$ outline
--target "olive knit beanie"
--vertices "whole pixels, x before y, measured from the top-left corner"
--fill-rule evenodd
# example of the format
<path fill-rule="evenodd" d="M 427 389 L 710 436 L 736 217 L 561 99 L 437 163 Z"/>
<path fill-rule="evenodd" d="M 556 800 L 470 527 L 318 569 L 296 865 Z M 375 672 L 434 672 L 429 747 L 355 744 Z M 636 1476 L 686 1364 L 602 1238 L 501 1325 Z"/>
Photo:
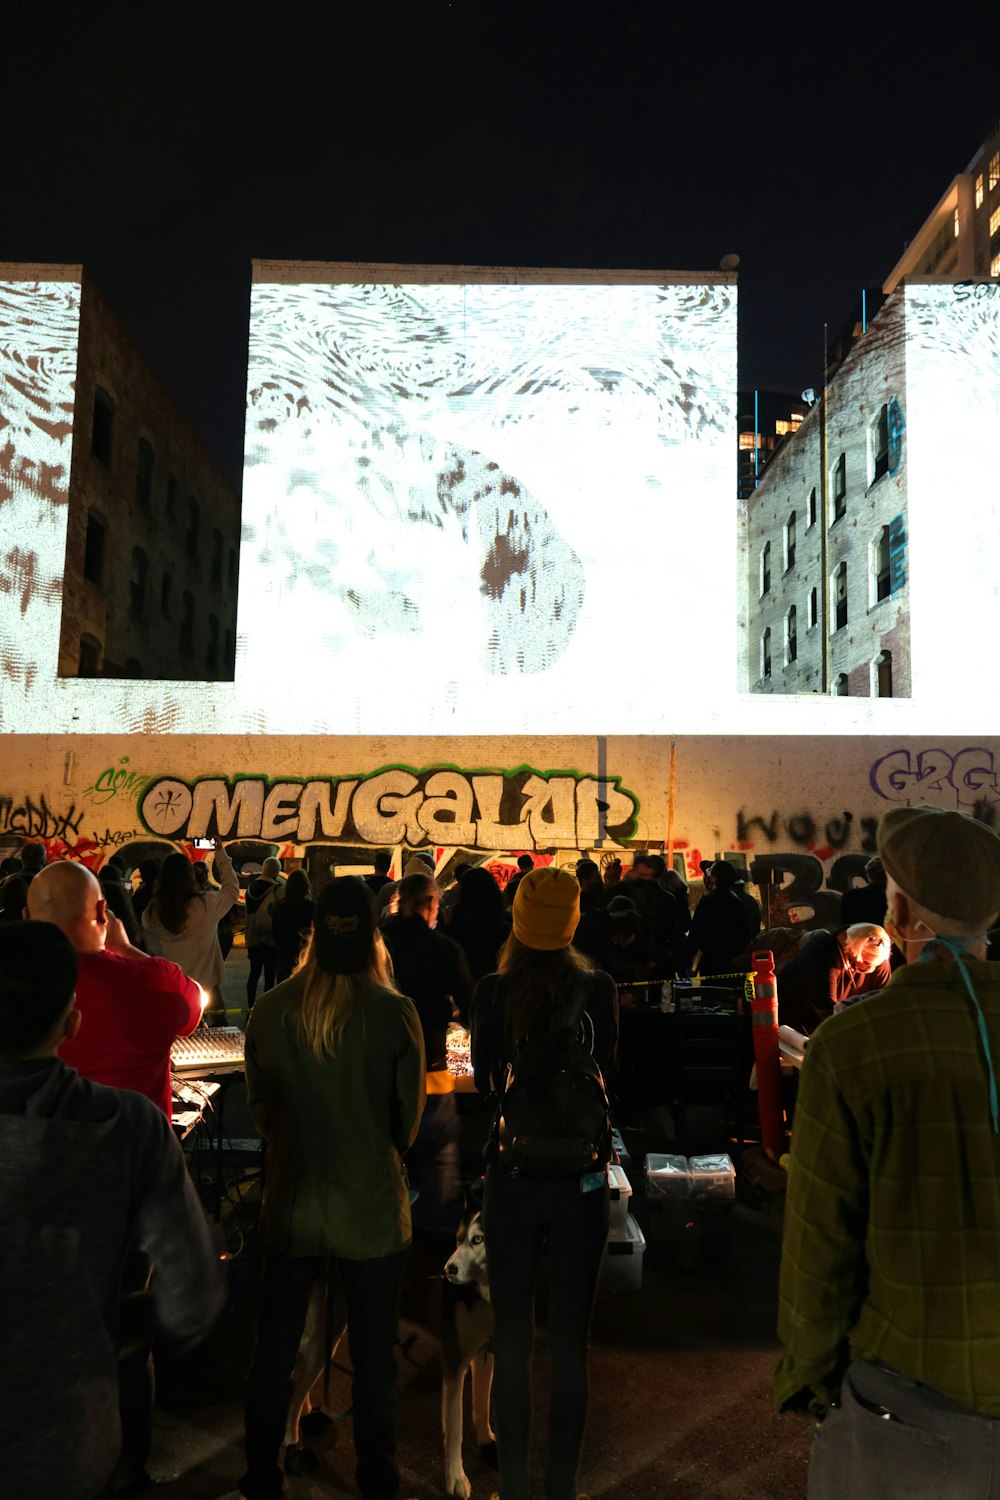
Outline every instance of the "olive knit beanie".
<path fill-rule="evenodd" d="M 523 876 L 517 887 L 512 908 L 514 935 L 524 946 L 535 949 L 551 951 L 567 947 L 571 942 L 580 918 L 580 884 L 568 870 L 551 866 L 536 868 Z"/>

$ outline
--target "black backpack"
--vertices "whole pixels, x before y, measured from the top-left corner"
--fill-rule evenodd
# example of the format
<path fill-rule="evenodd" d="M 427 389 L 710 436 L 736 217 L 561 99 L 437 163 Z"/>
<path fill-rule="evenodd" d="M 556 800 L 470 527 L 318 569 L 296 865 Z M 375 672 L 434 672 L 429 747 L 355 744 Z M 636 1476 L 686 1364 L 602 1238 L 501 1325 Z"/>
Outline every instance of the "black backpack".
<path fill-rule="evenodd" d="M 590 1050 L 580 1038 L 580 1024 L 588 997 L 589 985 L 579 984 L 565 1025 L 554 1033 L 530 1035 L 520 1042 L 515 1057 L 511 1060 L 493 1131 L 496 1158 L 513 1174 L 531 1178 L 553 1178 L 603 1170 L 611 1157 L 611 1127 L 608 1102 L 601 1071 Z"/>

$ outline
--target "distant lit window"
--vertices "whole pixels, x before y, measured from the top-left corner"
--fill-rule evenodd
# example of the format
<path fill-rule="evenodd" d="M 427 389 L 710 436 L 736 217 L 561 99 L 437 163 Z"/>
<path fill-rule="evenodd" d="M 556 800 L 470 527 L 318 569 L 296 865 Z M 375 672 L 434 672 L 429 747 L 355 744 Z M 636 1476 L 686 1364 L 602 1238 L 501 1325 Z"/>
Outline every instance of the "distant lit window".
<path fill-rule="evenodd" d="M 206 649 L 206 669 L 207 673 L 214 676 L 218 671 L 218 658 L 220 627 L 218 618 L 214 615 L 210 614 L 208 618 L 208 639 Z"/>
<path fill-rule="evenodd" d="M 140 548 L 135 546 L 132 550 L 132 559 L 130 581 L 130 613 L 139 619 L 144 615 L 146 604 L 149 564 L 147 554 Z"/>
<path fill-rule="evenodd" d="M 793 420 L 777 419 L 775 423 L 775 431 L 777 436 L 784 436 L 796 430 L 798 424 Z"/>
<path fill-rule="evenodd" d="M 83 574 L 86 579 L 96 584 L 103 583 L 105 558 L 106 523 L 98 513 L 92 509 L 88 511 L 84 555 Z"/>
<path fill-rule="evenodd" d="M 975 180 L 975 205 L 977 209 L 982 206 L 984 199 L 984 181 L 983 174 L 979 173 Z"/>
<path fill-rule="evenodd" d="M 815 487 L 811 491 L 809 501 L 809 525 L 810 527 L 816 523 L 817 515 L 817 491 Z"/>
<path fill-rule="evenodd" d="M 870 485 L 874 483 L 889 471 L 889 435 L 888 404 L 882 404 L 869 428 L 869 461 Z"/>
<path fill-rule="evenodd" d="M 991 261 L 990 268 L 990 277 L 1000 277 L 1000 254 L 996 254 Z"/>
<path fill-rule="evenodd" d="M 200 515 L 198 503 L 193 497 L 189 497 L 188 502 L 187 529 L 185 535 L 185 551 L 190 558 L 197 555 L 199 535 Z"/>
<path fill-rule="evenodd" d="M 152 499 L 155 459 L 152 447 L 145 439 L 139 438 L 137 446 L 135 492 L 137 505 L 147 511 L 150 507 Z"/>
<path fill-rule="evenodd" d="M 789 515 L 785 530 L 786 562 L 786 569 L 790 569 L 795 566 L 796 546 L 796 513 L 793 509 Z"/>
<path fill-rule="evenodd" d="M 877 657 L 873 666 L 873 684 L 876 696 L 882 698 L 889 698 L 893 696 L 892 664 L 892 654 L 883 650 Z"/>
<path fill-rule="evenodd" d="M 760 596 L 766 595 L 770 589 L 770 563 L 771 547 L 770 542 L 766 542 L 762 550 L 760 558 Z"/>
<path fill-rule="evenodd" d="M 91 451 L 96 458 L 108 468 L 112 468 L 115 409 L 112 399 L 104 389 L 97 385 L 94 394 Z"/>
<path fill-rule="evenodd" d="M 190 592 L 184 592 L 182 603 L 182 615 L 179 640 L 180 651 L 183 656 L 188 657 L 193 656 L 194 648 L 194 598 Z"/>
<path fill-rule="evenodd" d="M 888 526 L 883 526 L 871 546 L 871 601 L 873 605 L 888 597 L 891 591 L 890 556 L 890 530 Z"/>
<path fill-rule="evenodd" d="M 761 641 L 761 678 L 770 678 L 772 669 L 771 650 L 771 630 L 768 626 L 763 633 Z"/>
<path fill-rule="evenodd" d="M 213 531 L 213 538 L 211 562 L 211 580 L 213 584 L 221 585 L 222 581 L 223 558 L 224 544 L 221 532 L 216 527 Z"/>
<path fill-rule="evenodd" d="M 790 665 L 796 661 L 797 657 L 797 611 L 795 606 L 791 606 L 786 614 L 785 629 L 786 663 Z"/>
<path fill-rule="evenodd" d="M 845 560 L 839 564 L 833 576 L 833 630 L 839 630 L 847 626 L 848 619 L 847 582 L 847 565 Z"/>
<path fill-rule="evenodd" d="M 992 211 L 989 222 L 989 234 L 992 236 L 1000 230 L 1000 205 Z"/>
<path fill-rule="evenodd" d="M 831 488 L 834 523 L 846 514 L 846 496 L 847 492 L 846 479 L 846 454 L 842 452 L 839 456 L 833 471 Z"/>
<path fill-rule="evenodd" d="M 810 628 L 815 627 L 818 621 L 818 591 L 816 587 L 812 587 L 809 596 L 808 619 L 808 624 Z"/>
<path fill-rule="evenodd" d="M 738 439 L 739 449 L 745 451 L 752 451 L 757 446 L 756 439 L 756 434 L 752 432 L 740 432 Z"/>
<path fill-rule="evenodd" d="M 230 548 L 228 553 L 227 580 L 230 586 L 234 586 L 236 582 L 237 572 L 237 558 L 235 548 Z"/>
<path fill-rule="evenodd" d="M 989 165 L 989 186 L 991 190 L 997 187 L 1000 182 L 1000 152 L 997 152 L 991 157 Z"/>
<path fill-rule="evenodd" d="M 953 215 L 953 238 L 959 238 L 960 234 L 960 219 L 958 209 L 956 208 Z"/>
<path fill-rule="evenodd" d="M 833 685 L 833 694 L 836 696 L 849 696 L 849 684 L 847 674 L 840 673 L 835 677 Z"/>
<path fill-rule="evenodd" d="M 165 571 L 161 579 L 160 604 L 160 612 L 163 617 L 169 618 L 171 611 L 172 579 L 172 575 Z"/>
<path fill-rule="evenodd" d="M 100 642 L 92 636 L 85 635 L 80 638 L 80 649 L 78 675 L 82 677 L 92 677 L 98 675 L 99 668 L 98 664 L 101 650 Z"/>

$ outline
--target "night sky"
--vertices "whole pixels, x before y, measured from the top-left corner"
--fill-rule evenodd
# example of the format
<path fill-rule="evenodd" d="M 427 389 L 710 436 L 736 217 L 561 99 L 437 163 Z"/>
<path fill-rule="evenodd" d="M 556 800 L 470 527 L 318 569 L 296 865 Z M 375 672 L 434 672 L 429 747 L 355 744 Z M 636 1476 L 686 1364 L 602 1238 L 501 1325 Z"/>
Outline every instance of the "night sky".
<path fill-rule="evenodd" d="M 730 251 L 740 256 L 740 383 L 797 392 L 821 379 L 823 322 L 838 332 L 865 285 L 878 285 L 1000 111 L 1000 5 L 965 3 L 924 22 L 913 6 L 635 3 L 511 4 L 488 0 L 414 0 L 405 8 L 383 3 L 255 6 L 229 3 L 50 6 L 9 2 L 2 7 L 4 137 L 0 261 L 83 262 L 238 483 L 241 469 L 250 260 L 264 258 L 713 270 Z"/>

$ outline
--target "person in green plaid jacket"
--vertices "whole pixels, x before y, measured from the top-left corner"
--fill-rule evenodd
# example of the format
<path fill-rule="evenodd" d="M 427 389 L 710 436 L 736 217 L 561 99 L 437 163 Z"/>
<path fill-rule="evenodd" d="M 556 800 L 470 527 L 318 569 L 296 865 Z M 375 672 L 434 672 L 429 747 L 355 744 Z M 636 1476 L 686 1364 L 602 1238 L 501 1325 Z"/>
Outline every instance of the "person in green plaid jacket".
<path fill-rule="evenodd" d="M 791 1148 L 780 1284 L 779 1333 L 784 1349 L 775 1378 L 776 1405 L 821 1419 L 813 1439 L 808 1500 L 842 1500 L 843 1495 L 987 1500 L 1000 1496 L 1000 1115 L 994 1059 L 1000 1058 L 1000 964 L 985 962 L 987 929 L 1000 911 L 1000 838 L 985 824 L 958 812 L 900 807 L 883 815 L 878 849 L 889 876 L 887 927 L 908 958 L 883 990 L 823 1022 L 811 1039 L 802 1071 Z"/>

